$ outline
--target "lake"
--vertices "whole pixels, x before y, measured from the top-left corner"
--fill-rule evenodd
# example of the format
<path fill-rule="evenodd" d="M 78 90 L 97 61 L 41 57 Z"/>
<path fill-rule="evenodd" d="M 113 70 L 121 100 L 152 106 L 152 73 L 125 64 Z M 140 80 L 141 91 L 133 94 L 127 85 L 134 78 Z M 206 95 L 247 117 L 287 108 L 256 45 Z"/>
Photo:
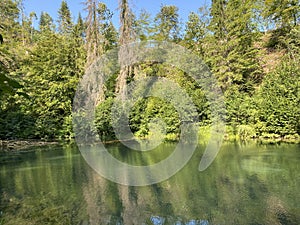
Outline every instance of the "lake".
<path fill-rule="evenodd" d="M 119 185 L 99 176 L 85 161 L 81 155 L 76 145 L 33 147 L 30 152 L 7 153 L 0 153 L 0 224 L 24 225 L 29 224 L 111 224 L 115 225 L 152 224 L 219 225 L 224 224 L 228 225 L 291 224 L 300 224 L 300 144 L 269 144 L 228 142 L 223 144 L 222 148 L 214 162 L 205 171 L 199 172 L 198 168 L 205 146 L 199 145 L 188 164 L 174 176 L 167 180 L 160 183 L 148 186 L 138 187 Z M 134 165 L 145 164 L 149 162 L 155 163 L 166 157 L 171 153 L 175 143 L 167 143 L 159 146 L 154 153 L 131 151 L 120 144 L 107 145 L 109 152 L 115 157 L 123 161 Z"/>

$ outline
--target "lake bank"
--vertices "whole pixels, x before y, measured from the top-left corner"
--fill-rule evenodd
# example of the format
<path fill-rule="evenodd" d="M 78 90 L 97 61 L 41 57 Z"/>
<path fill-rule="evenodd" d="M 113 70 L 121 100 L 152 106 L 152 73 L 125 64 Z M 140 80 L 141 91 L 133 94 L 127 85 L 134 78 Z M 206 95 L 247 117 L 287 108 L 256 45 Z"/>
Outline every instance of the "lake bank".
<path fill-rule="evenodd" d="M 49 141 L 37 140 L 33 140 L 27 139 L 29 140 L 0 140 L 0 152 L 1 152 L 20 151 L 25 150 L 31 147 L 45 146 L 48 145 L 56 145 L 60 143 L 57 141 Z"/>
<path fill-rule="evenodd" d="M 53 141 L 33 140 L 27 139 L 29 140 L 0 140 L 0 152 L 11 152 L 28 151 L 29 148 L 32 152 L 32 147 L 39 147 L 44 146 L 59 145 L 63 143 L 67 143 L 69 144 L 75 141 L 75 140 L 63 142 L 64 141 Z M 285 143 L 296 144 L 300 144 L 300 140 L 299 136 L 282 137 L 276 136 L 268 136 L 248 137 L 246 138 L 235 134 L 229 133 L 225 133 L 224 138 L 224 142 L 256 142 L 262 144 L 276 144 Z M 208 142 L 210 135 L 209 131 L 205 130 L 201 130 L 199 136 L 199 142 L 204 143 Z M 175 135 L 165 137 L 165 142 L 177 142 L 179 138 L 175 138 Z M 120 140 L 110 140 L 108 141 L 103 141 L 103 143 L 108 145 L 113 144 L 120 143 Z M 146 140 L 147 138 L 140 138 Z M 126 140 L 129 141 L 131 140 Z"/>

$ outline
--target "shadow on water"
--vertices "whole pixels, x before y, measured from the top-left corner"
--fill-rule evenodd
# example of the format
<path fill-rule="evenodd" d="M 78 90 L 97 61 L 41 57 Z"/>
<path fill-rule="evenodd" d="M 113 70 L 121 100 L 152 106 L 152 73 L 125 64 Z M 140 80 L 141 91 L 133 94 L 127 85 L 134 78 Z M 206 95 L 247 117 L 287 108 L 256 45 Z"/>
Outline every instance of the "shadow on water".
<path fill-rule="evenodd" d="M 299 145 L 260 145 L 253 143 L 242 145 L 235 143 L 225 143 L 213 164 L 204 172 L 198 172 L 198 165 L 204 150 L 204 146 L 199 146 L 191 161 L 178 173 L 166 181 L 149 186 L 137 187 L 119 185 L 102 178 L 86 164 L 75 146 L 56 147 L 56 151 L 40 151 L 19 155 L 15 162 L 10 155 L 0 156 L 2 160 L 10 156 L 12 160 L 0 164 L 0 224 L 105 224 L 122 225 L 143 224 L 166 225 L 170 224 L 199 225 L 229 224 L 250 225 L 287 225 L 300 224 L 299 187 L 300 183 L 299 172 Z M 172 144 L 164 144 L 160 146 L 152 153 L 126 152 L 122 145 L 117 144 L 109 146 L 111 154 L 125 162 L 138 165 L 157 162 L 167 157 L 172 151 Z"/>

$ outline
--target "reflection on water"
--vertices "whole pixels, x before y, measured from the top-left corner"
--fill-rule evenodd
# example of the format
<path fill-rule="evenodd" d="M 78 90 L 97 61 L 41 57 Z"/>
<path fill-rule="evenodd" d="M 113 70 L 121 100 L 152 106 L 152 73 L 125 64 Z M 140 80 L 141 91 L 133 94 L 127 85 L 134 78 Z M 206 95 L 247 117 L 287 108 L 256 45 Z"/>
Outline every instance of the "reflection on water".
<path fill-rule="evenodd" d="M 191 225 L 236 224 L 243 225 L 266 224 L 279 225 L 300 224 L 299 186 L 300 182 L 299 170 L 300 154 L 299 145 L 260 145 L 253 143 L 242 146 L 234 143 L 225 143 L 218 156 L 211 166 L 204 172 L 199 172 L 198 167 L 204 148 L 200 146 L 189 163 L 177 174 L 168 180 L 158 184 L 142 187 L 134 187 L 115 184 L 101 177 L 87 165 L 75 146 L 55 147 L 50 151 L 38 151 L 31 153 L 15 155 L 0 155 L 0 159 L 5 159 L 0 165 L 0 224 L 109 224 L 118 225 L 148 224 L 161 225 L 174 224 Z M 120 145 L 113 145 L 109 146 L 111 154 L 125 162 L 138 165 L 142 162 L 154 163 L 168 156 L 172 149 L 172 144 L 163 144 L 152 153 L 130 152 Z"/>
<path fill-rule="evenodd" d="M 182 224 L 189 225 L 209 225 L 209 222 L 206 220 L 191 220 L 185 223 L 179 220 L 175 221 L 175 219 L 172 224 L 179 225 L 184 225 Z M 150 221 L 153 223 L 151 224 L 157 225 L 161 225 L 165 224 L 165 218 L 157 216 L 151 216 Z"/>

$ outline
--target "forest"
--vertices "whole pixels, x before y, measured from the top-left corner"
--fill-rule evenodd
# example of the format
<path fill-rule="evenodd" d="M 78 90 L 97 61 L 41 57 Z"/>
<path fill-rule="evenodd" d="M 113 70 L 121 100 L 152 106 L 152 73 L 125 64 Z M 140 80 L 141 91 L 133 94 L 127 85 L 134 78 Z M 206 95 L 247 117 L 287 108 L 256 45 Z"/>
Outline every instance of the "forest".
<path fill-rule="evenodd" d="M 66 1 L 62 0 L 58 13 L 58 18 L 52 18 L 46 11 L 38 15 L 34 12 L 24 13 L 23 1 L 11 0 L 1 0 L 0 10 L 0 140 L 19 140 L 30 139 L 53 140 L 73 140 L 74 136 L 72 121 L 72 106 L 76 89 L 87 68 L 98 58 L 110 50 L 128 43 L 153 40 L 175 43 L 188 49 L 202 59 L 215 77 L 225 97 L 226 113 L 226 138 L 251 139 L 259 138 L 285 140 L 299 140 L 300 136 L 300 6 L 299 0 L 212 0 L 210 5 L 203 6 L 199 0 L 199 8 L 189 14 L 188 21 L 183 23 L 179 15 L 179 8 L 175 5 L 162 5 L 157 15 L 152 15 L 145 10 L 133 12 L 130 0 L 119 0 L 119 28 L 112 21 L 113 11 L 104 3 L 97 0 L 85 0 L 82 10 L 86 16 L 72 14 Z M 126 66 L 105 83 L 102 102 L 96 108 L 95 125 L 99 135 L 106 140 L 116 140 L 112 127 L 110 109 L 117 94 L 121 93 L 126 85 L 140 76 L 152 77 L 154 76 L 165 77 L 175 82 L 189 94 L 197 108 L 200 125 L 204 130 L 211 125 L 210 104 L 200 87 L 183 71 L 166 64 L 142 63 L 138 65 Z M 129 116 L 130 128 L 137 137 L 146 138 L 149 134 L 149 122 L 154 118 L 162 118 L 166 124 L 167 139 L 176 140 L 180 131 L 180 120 L 174 106 L 158 98 L 148 97 L 139 100 L 132 109 Z"/>

